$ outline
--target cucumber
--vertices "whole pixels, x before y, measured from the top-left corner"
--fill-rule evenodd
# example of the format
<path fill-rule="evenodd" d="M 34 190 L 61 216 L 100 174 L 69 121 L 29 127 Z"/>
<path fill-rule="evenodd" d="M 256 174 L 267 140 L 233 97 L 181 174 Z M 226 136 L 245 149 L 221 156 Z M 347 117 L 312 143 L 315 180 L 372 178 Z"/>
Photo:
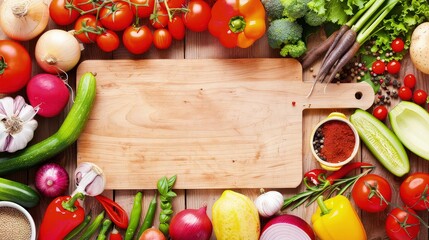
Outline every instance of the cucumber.
<path fill-rule="evenodd" d="M 350 117 L 350 120 L 357 130 L 360 137 L 370 151 L 381 164 L 394 175 L 400 177 L 404 175 L 410 171 L 410 166 L 408 156 L 404 147 L 396 135 L 382 122 L 369 113 L 358 108 Z"/>
<path fill-rule="evenodd" d="M 423 108 L 419 105 L 415 103 L 406 101 L 402 101 L 394 107 L 389 113 L 389 120 L 392 127 L 393 132 L 397 135 L 398 138 L 406 148 L 418 156 L 424 159 L 429 160 L 429 113 Z"/>
<path fill-rule="evenodd" d="M 18 204 L 24 207 L 29 208 L 36 206 L 39 202 L 40 198 L 38 193 L 27 185 L 21 183 L 6 179 L 0 177 L 0 201 L 10 201 Z"/>
<path fill-rule="evenodd" d="M 53 157 L 64 150 L 76 141 L 84 128 L 87 121 L 95 99 L 96 91 L 96 81 L 95 76 L 91 73 L 84 73 L 81 78 L 77 90 L 75 101 L 64 121 L 57 132 L 44 140 L 15 153 L 0 157 L 0 175 L 31 167 Z"/>

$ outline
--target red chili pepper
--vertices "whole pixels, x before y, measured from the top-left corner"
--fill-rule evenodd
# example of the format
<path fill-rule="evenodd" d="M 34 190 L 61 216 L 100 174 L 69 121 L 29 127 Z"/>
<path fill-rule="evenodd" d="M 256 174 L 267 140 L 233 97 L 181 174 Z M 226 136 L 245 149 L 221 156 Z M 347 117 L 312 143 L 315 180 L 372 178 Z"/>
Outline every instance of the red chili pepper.
<path fill-rule="evenodd" d="M 110 234 L 109 239 L 110 240 L 120 240 L 124 239 L 122 237 L 115 227 L 114 227 Z"/>
<path fill-rule="evenodd" d="M 318 185 L 321 183 L 320 178 L 327 173 L 327 170 L 323 169 L 314 169 L 310 171 L 309 171 L 304 174 L 304 181 L 310 180 L 313 184 L 317 186 Z"/>
<path fill-rule="evenodd" d="M 82 208 L 77 200 L 79 199 L 83 199 L 84 195 L 81 193 L 76 193 L 73 197 L 67 196 L 61 196 L 54 199 L 48 206 L 45 212 L 44 217 L 41 224 L 39 234 L 39 240 L 53 240 L 62 239 L 70 232 L 84 221 L 85 217 L 85 213 L 83 208 Z"/>
<path fill-rule="evenodd" d="M 107 214 L 114 224 L 118 227 L 122 229 L 126 229 L 128 226 L 128 217 L 127 213 L 119 204 L 107 197 L 100 195 L 95 196 L 95 197 L 100 203 L 104 208 Z"/>
<path fill-rule="evenodd" d="M 358 168 L 369 168 L 374 167 L 372 164 L 363 162 L 353 162 L 345 165 L 338 170 L 329 175 L 326 180 L 331 184 L 333 184 L 334 181 L 342 178 L 352 171 Z"/>

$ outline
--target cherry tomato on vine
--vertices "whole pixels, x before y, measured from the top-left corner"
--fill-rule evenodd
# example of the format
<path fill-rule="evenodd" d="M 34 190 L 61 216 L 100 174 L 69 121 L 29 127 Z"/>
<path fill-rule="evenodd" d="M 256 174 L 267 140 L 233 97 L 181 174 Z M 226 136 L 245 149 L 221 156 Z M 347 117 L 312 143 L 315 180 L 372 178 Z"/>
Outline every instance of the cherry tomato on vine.
<path fill-rule="evenodd" d="M 388 109 L 384 105 L 380 105 L 374 108 L 372 113 L 373 115 L 374 116 L 381 121 L 385 121 L 385 120 L 387 117 L 388 113 Z"/>
<path fill-rule="evenodd" d="M 365 211 L 370 212 L 378 212 L 382 211 L 386 209 L 391 200 L 392 191 L 390 185 L 386 179 L 378 175 L 374 174 L 367 174 L 357 180 L 352 190 L 352 195 L 353 199 L 358 207 Z"/>
<path fill-rule="evenodd" d="M 421 89 L 417 89 L 419 90 L 415 90 L 413 94 L 413 100 L 416 104 L 421 105 L 425 104 L 427 102 L 428 96 L 427 92 Z"/>
<path fill-rule="evenodd" d="M 151 31 L 147 26 L 143 26 L 139 27 L 129 26 L 124 30 L 122 38 L 123 43 L 126 48 L 130 53 L 137 54 L 142 54 L 149 50 L 152 44 L 153 40 L 153 35 Z"/>
<path fill-rule="evenodd" d="M 385 70 L 386 67 L 384 62 L 380 60 L 376 60 L 372 65 L 372 72 L 374 72 L 376 74 L 382 74 L 386 71 Z"/>
<path fill-rule="evenodd" d="M 150 22 L 153 27 L 158 29 L 167 27 L 169 20 L 169 18 L 168 13 L 166 9 L 162 7 L 158 7 L 158 8 L 155 13 L 151 14 L 150 18 Z"/>
<path fill-rule="evenodd" d="M 401 52 L 404 48 L 404 42 L 401 38 L 398 38 L 394 39 L 391 43 L 391 47 L 394 52 Z"/>
<path fill-rule="evenodd" d="M 32 62 L 29 54 L 27 50 L 20 44 L 12 40 L 0 40 L 0 93 L 4 93 L 7 94 L 16 92 L 23 88 L 31 78 Z"/>
<path fill-rule="evenodd" d="M 390 240 L 410 240 L 417 239 L 420 231 L 420 223 L 419 219 L 415 217 L 415 212 L 411 209 L 402 209 L 398 207 L 390 211 L 386 219 L 385 226 L 385 230 Z"/>
<path fill-rule="evenodd" d="M 209 21 L 210 21 L 211 15 L 211 9 L 208 3 L 203 0 L 192 0 L 188 3 L 187 7 L 188 11 L 182 15 L 185 26 L 190 30 L 196 32 L 201 32 L 207 30 Z"/>
<path fill-rule="evenodd" d="M 99 0 L 74 0 L 73 3 L 76 7 L 88 13 L 95 14 L 98 7 L 101 1 Z"/>
<path fill-rule="evenodd" d="M 186 29 L 182 19 L 180 16 L 173 16 L 172 21 L 169 21 L 168 24 L 168 29 L 174 39 L 179 40 L 180 40 L 184 39 L 186 31 Z"/>
<path fill-rule="evenodd" d="M 387 71 L 391 74 L 395 74 L 399 73 L 401 66 L 400 62 L 396 60 L 391 60 L 387 65 Z"/>
<path fill-rule="evenodd" d="M 416 78 L 414 74 L 407 74 L 404 78 L 403 82 L 405 83 L 403 84 L 411 89 L 413 89 L 415 87 L 416 83 Z"/>
<path fill-rule="evenodd" d="M 113 31 L 108 29 L 100 35 L 97 36 L 96 41 L 98 47 L 105 52 L 111 52 L 115 50 L 119 47 L 120 43 L 119 36 Z"/>
<path fill-rule="evenodd" d="M 130 7 L 128 3 L 122 1 L 118 1 L 113 3 L 109 5 L 104 6 L 100 11 L 100 20 L 103 26 L 114 31 L 121 31 L 131 25 L 134 19 L 134 16 Z"/>
<path fill-rule="evenodd" d="M 425 173 L 417 172 L 419 173 L 413 173 L 408 176 L 401 184 L 399 190 L 401 199 L 404 203 L 406 205 L 411 208 L 415 210 L 425 210 L 429 209 L 429 174 Z"/>
<path fill-rule="evenodd" d="M 66 8 L 66 3 L 70 2 L 66 0 L 52 0 L 50 4 L 49 5 L 49 13 L 51 18 L 56 24 L 64 26 L 67 25 L 71 24 L 76 21 L 80 14 L 78 11 L 72 8 Z"/>
<path fill-rule="evenodd" d="M 101 32 L 100 28 L 102 27 L 100 21 L 97 21 L 95 16 L 90 14 L 86 14 L 81 16 L 76 20 L 74 28 L 75 32 L 75 37 L 79 39 L 82 43 L 91 43 L 95 42 L 97 36 L 97 32 Z"/>
<path fill-rule="evenodd" d="M 170 32 L 166 29 L 162 28 L 163 29 L 156 29 L 153 34 L 153 42 L 155 47 L 159 49 L 166 49 L 170 47 L 172 42 L 172 37 Z"/>
<path fill-rule="evenodd" d="M 130 2 L 136 4 L 140 4 L 137 6 L 138 5 L 133 5 L 132 4 L 131 9 L 134 15 L 139 17 L 140 18 L 149 18 L 153 11 L 155 4 L 155 0 L 130 0 Z"/>
<path fill-rule="evenodd" d="M 413 95 L 412 91 L 409 87 L 403 86 L 401 86 L 398 90 L 398 95 L 401 100 L 407 101 L 411 100 Z"/>

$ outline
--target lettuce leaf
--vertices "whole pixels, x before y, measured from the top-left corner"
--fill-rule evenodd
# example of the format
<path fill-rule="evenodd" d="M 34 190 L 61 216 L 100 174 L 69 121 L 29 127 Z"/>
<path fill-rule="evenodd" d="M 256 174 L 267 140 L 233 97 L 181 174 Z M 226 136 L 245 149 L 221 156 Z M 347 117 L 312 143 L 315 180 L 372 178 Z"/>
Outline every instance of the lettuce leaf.
<path fill-rule="evenodd" d="M 327 21 L 333 23 L 341 25 L 345 24 L 353 14 L 355 14 L 359 9 L 363 7 L 368 0 L 311 0 L 308 4 L 308 8 L 316 12 L 320 15 L 327 15 Z"/>

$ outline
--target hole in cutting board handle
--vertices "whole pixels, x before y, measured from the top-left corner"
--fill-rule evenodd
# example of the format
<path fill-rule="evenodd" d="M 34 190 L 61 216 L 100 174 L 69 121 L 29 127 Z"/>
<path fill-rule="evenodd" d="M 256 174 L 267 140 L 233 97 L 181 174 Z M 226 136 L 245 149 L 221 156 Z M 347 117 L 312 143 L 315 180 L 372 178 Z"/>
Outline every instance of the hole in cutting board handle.
<path fill-rule="evenodd" d="M 355 98 L 359 100 L 362 99 L 363 95 L 363 93 L 359 91 L 360 92 L 356 92 L 355 94 Z"/>

